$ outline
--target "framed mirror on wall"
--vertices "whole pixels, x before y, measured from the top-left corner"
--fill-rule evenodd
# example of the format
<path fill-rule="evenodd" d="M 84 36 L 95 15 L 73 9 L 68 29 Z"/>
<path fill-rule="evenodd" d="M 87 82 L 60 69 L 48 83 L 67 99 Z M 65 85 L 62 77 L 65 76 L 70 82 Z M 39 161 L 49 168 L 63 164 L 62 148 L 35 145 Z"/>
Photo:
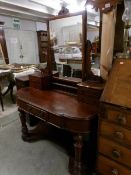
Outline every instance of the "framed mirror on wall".
<path fill-rule="evenodd" d="M 49 52 L 49 56 L 48 65 L 51 65 L 50 70 L 56 70 L 59 72 L 59 76 L 62 77 L 71 77 L 80 78 L 84 79 L 86 68 L 85 69 L 86 59 L 85 61 L 86 53 L 86 33 L 87 35 L 86 28 L 86 11 L 85 11 L 77 13 L 62 15 L 49 19 L 49 46 L 50 44 Z"/>

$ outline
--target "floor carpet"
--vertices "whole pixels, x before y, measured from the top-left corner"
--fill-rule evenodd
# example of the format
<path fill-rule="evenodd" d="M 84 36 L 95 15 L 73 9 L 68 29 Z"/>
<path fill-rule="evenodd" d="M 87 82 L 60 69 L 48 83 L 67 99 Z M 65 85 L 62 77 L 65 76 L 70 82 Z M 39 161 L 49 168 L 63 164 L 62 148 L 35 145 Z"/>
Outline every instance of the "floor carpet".
<path fill-rule="evenodd" d="M 13 120 L 9 122 L 5 122 L 5 123 L 0 129 L 0 175 L 69 175 L 68 170 L 68 156 L 63 148 L 53 142 L 52 142 L 48 140 L 43 140 L 32 143 L 23 142 L 21 138 L 21 126 L 20 122 L 18 118 L 18 114 L 16 111 L 12 116 Z"/>

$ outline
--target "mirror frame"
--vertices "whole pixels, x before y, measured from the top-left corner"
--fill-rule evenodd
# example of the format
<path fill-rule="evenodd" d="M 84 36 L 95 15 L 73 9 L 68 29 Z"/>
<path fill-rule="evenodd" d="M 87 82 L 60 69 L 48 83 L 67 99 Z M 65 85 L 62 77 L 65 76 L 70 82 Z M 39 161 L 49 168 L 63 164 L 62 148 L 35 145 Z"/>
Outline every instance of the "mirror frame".
<path fill-rule="evenodd" d="M 51 51 L 50 33 L 50 31 L 49 22 L 53 20 L 66 18 L 80 15 L 82 16 L 82 81 L 84 81 L 85 80 L 87 76 L 87 72 L 89 71 L 90 67 L 87 62 L 89 62 L 88 60 L 90 59 L 86 58 L 86 48 L 87 32 L 87 11 L 85 10 L 77 13 L 71 13 L 64 15 L 59 15 L 48 19 L 47 24 L 48 40 L 48 57 L 47 64 L 50 76 L 51 74 L 52 76 L 52 66 Z M 89 66 L 86 66 L 87 65 Z"/>

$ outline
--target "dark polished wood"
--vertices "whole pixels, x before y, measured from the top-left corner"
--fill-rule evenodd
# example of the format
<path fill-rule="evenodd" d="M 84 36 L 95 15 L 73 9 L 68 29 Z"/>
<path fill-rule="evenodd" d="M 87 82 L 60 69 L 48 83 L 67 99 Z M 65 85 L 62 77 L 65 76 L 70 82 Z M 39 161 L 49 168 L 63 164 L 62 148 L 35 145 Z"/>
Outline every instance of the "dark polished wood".
<path fill-rule="evenodd" d="M 98 110 L 97 106 L 93 107 L 92 105 L 81 102 L 77 100 L 76 96 L 73 96 L 50 90 L 46 90 L 42 91 L 34 88 L 24 88 L 19 90 L 17 94 L 17 103 L 19 107 L 21 123 L 22 123 L 22 136 L 23 140 L 27 141 L 31 141 L 32 136 L 26 125 L 26 115 L 29 114 L 34 116 L 45 122 L 45 124 L 50 124 L 62 129 L 72 132 L 74 135 L 75 142 L 74 145 L 75 154 L 73 164 L 73 170 L 69 170 L 73 173 L 70 174 L 83 174 L 82 169 L 82 163 L 81 154 L 82 150 L 83 138 L 84 134 L 91 132 L 93 127 L 97 120 L 97 114 Z"/>
<path fill-rule="evenodd" d="M 97 104 L 95 105 L 99 106 L 99 100 L 103 91 L 105 83 L 100 83 L 88 81 L 84 81 L 86 82 L 82 82 L 77 85 L 78 87 L 77 94 L 78 100 L 82 101 L 86 103 L 93 104 L 91 105 Z"/>
<path fill-rule="evenodd" d="M 72 153 L 70 154 L 69 169 L 70 174 L 75 175 L 82 175 L 87 174 L 86 168 L 93 164 L 94 166 L 94 161 L 91 161 L 96 152 L 93 148 L 96 144 L 96 135 L 98 119 L 98 100 L 102 91 L 97 85 L 90 85 L 90 88 L 84 87 L 84 84 L 78 86 L 78 83 L 80 83 L 88 77 L 88 72 L 90 72 L 90 65 L 88 66 L 89 62 L 86 57 L 87 54 L 86 49 L 87 44 L 86 40 L 87 24 L 87 12 L 86 11 L 78 13 L 57 16 L 47 21 L 47 29 L 48 45 L 47 66 L 46 70 L 42 70 L 39 74 L 30 75 L 29 80 L 29 88 L 23 88 L 18 91 L 17 96 L 17 100 L 18 108 L 20 113 L 20 117 L 22 125 L 22 138 L 26 141 L 30 141 L 37 140 L 37 138 L 44 138 L 47 134 L 48 129 L 50 125 L 54 126 L 61 129 L 61 131 L 66 131 L 70 133 L 74 139 L 74 144 Z M 76 16 L 81 14 L 82 20 L 82 79 L 78 78 L 57 77 L 53 75 L 54 60 L 52 56 L 52 49 L 51 45 L 49 24 L 50 20 L 59 19 L 69 17 Z M 31 131 L 27 128 L 26 121 L 27 116 L 34 116 L 41 121 L 33 131 Z M 90 135 L 90 139 L 89 144 L 92 152 L 88 155 L 84 155 L 85 137 L 88 133 Z M 89 91 L 84 102 L 79 98 L 78 87 L 80 91 L 84 91 L 80 94 L 86 95 L 85 91 Z M 84 165 L 84 156 L 89 157 L 90 161 Z M 91 99 L 96 99 L 97 103 L 90 103 Z M 92 96 L 93 97 L 89 98 L 90 91 Z"/>
<path fill-rule="evenodd" d="M 105 86 L 105 88 L 101 97 L 100 113 L 99 124 L 99 135 L 98 148 L 99 154 L 97 162 L 97 170 L 99 174 L 105 175 L 112 174 L 116 175 L 131 174 L 131 162 L 130 158 L 131 154 L 131 102 L 131 87 L 130 83 L 131 71 L 130 72 L 131 64 L 131 60 L 121 59 L 116 59 L 114 63 L 107 82 Z"/>
<path fill-rule="evenodd" d="M 114 54 L 118 53 L 122 53 L 124 49 L 123 47 L 124 45 L 124 23 L 122 19 L 122 16 L 124 12 L 124 1 L 121 2 L 121 3 L 117 5 L 116 21 L 115 30 L 114 46 Z"/>
<path fill-rule="evenodd" d="M 28 76 L 24 76 L 15 78 L 17 90 L 18 90 L 22 88 L 30 86 L 29 85 L 29 76 L 27 75 Z"/>

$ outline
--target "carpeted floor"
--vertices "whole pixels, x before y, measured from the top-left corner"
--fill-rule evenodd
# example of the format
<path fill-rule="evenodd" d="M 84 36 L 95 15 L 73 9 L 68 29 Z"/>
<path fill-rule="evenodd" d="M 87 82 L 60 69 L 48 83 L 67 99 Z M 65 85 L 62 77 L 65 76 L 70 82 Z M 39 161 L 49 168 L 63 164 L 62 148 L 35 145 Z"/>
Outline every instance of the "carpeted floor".
<path fill-rule="evenodd" d="M 20 123 L 18 118 L 17 120 L 13 121 L 12 119 L 12 121 L 1 128 L 0 129 L 0 175 L 68 175 L 68 156 L 63 148 L 53 142 L 47 140 L 43 140 L 32 143 L 23 142 L 21 138 L 21 128 Z M 15 111 L 14 115 L 19 115 Z"/>

